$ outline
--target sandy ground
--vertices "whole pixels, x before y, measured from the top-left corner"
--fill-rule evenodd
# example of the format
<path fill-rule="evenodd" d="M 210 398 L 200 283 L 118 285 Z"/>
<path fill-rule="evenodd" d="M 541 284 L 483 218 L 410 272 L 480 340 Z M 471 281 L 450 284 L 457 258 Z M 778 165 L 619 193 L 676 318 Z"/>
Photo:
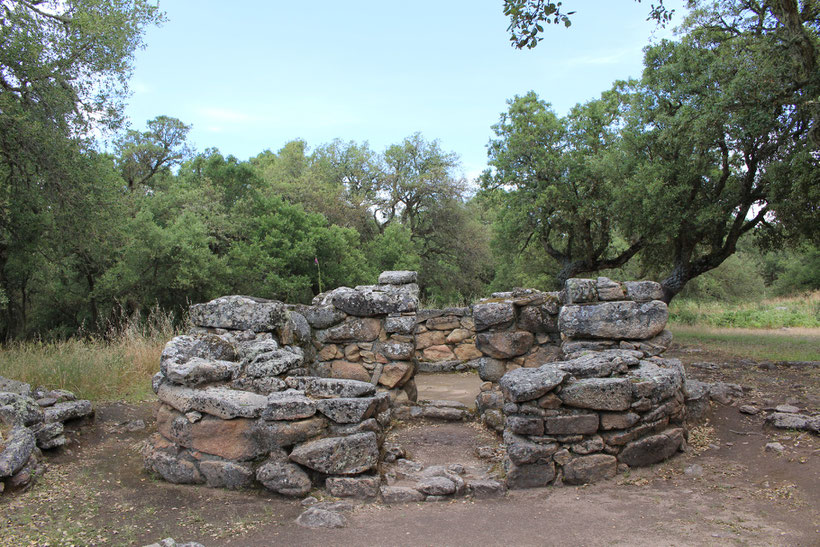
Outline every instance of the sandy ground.
<path fill-rule="evenodd" d="M 735 406 L 716 407 L 709 422 L 692 431 L 690 451 L 657 466 L 640 469 L 592 486 L 548 488 L 511 492 L 506 499 L 481 501 L 459 499 L 446 502 L 387 506 L 376 503 L 359 505 L 347 515 L 348 527 L 334 530 L 309 530 L 293 522 L 303 509 L 298 500 L 283 498 L 262 490 L 240 492 L 168 484 L 152 478 L 142 469 L 140 448 L 153 429 L 152 403 L 100 405 L 95 422 L 71 432 L 72 446 L 47 456 L 47 470 L 32 489 L 0 498 L 0 545 L 143 545 L 169 536 L 181 541 L 198 540 L 207 546 L 340 545 L 820 545 L 820 439 L 809 434 L 765 429 L 762 416 L 741 415 Z M 672 353 L 688 363 L 708 361 L 719 365 L 716 370 L 688 367 L 690 377 L 741 383 L 747 392 L 740 404 L 772 405 L 788 402 L 815 412 L 820 404 L 820 372 L 816 368 L 765 367 L 685 346 Z M 390 432 L 413 457 L 426 465 L 458 463 L 477 470 L 488 462 L 476 458 L 475 447 L 499 442 L 496 437 L 475 424 L 432 424 L 426 428 L 417 422 L 403 425 Z M 420 397 L 453 399 L 471 403 L 481 381 L 471 373 L 419 377 Z M 776 440 L 787 447 L 783 454 L 764 451 L 765 444 Z M 148 428 L 129 433 L 127 422 L 143 419 Z"/>

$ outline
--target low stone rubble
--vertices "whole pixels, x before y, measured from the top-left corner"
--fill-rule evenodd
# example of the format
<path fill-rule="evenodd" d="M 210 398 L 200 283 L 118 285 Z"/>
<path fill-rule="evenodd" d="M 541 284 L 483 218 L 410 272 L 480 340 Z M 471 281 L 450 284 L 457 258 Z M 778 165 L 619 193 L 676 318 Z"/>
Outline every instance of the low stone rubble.
<path fill-rule="evenodd" d="M 32 389 L 29 384 L 6 378 L 0 377 L 0 492 L 27 487 L 35 476 L 42 456 L 41 450 L 52 450 L 65 445 L 68 441 L 64 433 L 64 423 L 94 415 L 91 403 L 86 400 L 77 400 L 74 394 L 65 390 L 49 390 L 43 387 Z"/>

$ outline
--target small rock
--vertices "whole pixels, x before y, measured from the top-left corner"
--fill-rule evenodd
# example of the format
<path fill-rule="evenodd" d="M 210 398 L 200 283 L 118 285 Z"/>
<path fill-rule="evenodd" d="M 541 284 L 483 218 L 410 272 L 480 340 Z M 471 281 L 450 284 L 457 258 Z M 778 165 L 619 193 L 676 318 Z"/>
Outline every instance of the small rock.
<path fill-rule="evenodd" d="M 795 406 L 787 404 L 782 405 L 778 405 L 775 409 L 776 412 L 795 414 L 799 413 L 800 409 Z"/>
<path fill-rule="evenodd" d="M 409 487 L 393 486 L 383 486 L 380 490 L 383 501 L 388 504 L 401 503 L 406 503 L 419 502 L 424 500 L 425 496 L 421 493 L 414 489 Z"/>
<path fill-rule="evenodd" d="M 312 496 L 309 496 L 301 500 L 300 504 L 305 507 L 308 507 L 314 505 L 319 501 L 316 497 Z"/>
<path fill-rule="evenodd" d="M 684 471 L 685 475 L 694 477 L 698 477 L 702 476 L 704 471 L 702 466 L 698 464 L 694 464 L 687 467 Z"/>
<path fill-rule="evenodd" d="M 314 507 L 310 507 L 295 520 L 297 524 L 303 527 L 315 529 L 318 528 L 342 528 L 346 526 L 346 519 L 338 513 Z"/>
<path fill-rule="evenodd" d="M 758 414 L 760 411 L 758 408 L 752 405 L 743 405 L 738 408 L 739 412 L 744 413 L 742 414 L 754 415 Z"/>
<path fill-rule="evenodd" d="M 778 442 L 774 442 L 765 444 L 765 451 L 769 452 L 773 452 L 781 454 L 785 451 L 785 446 Z"/>

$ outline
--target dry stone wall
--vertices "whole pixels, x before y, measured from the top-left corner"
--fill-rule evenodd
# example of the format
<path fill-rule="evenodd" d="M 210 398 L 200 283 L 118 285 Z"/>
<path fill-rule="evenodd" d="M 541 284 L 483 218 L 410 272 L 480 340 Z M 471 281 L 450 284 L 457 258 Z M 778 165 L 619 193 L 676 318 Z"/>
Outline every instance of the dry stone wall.
<path fill-rule="evenodd" d="M 414 375 L 418 369 L 434 371 L 475 368 L 484 381 L 476 405 L 484 423 L 504 435 L 508 487 L 517 488 L 565 482 L 575 484 L 613 475 L 619 466 L 645 465 L 668 457 L 684 445 L 684 374 L 679 362 L 658 358 L 672 338 L 665 329 L 667 306 L 658 300 L 660 287 L 653 282 L 617 283 L 606 278 L 569 280 L 560 294 L 521 289 L 495 294 L 469 308 L 419 310 L 415 272 L 383 272 L 377 285 L 339 288 L 317 296 L 310 307 L 240 296 L 225 297 L 191 307 L 192 331 L 167 343 L 153 387 L 160 401 L 157 417 L 158 431 L 145 451 L 146 466 L 170 482 L 238 488 L 259 484 L 283 495 L 302 495 L 315 486 L 326 486 L 334 495 L 377 496 L 381 482 L 377 472 L 385 430 L 393 417 L 465 419 L 468 409 L 447 404 L 407 405 L 417 399 Z"/>

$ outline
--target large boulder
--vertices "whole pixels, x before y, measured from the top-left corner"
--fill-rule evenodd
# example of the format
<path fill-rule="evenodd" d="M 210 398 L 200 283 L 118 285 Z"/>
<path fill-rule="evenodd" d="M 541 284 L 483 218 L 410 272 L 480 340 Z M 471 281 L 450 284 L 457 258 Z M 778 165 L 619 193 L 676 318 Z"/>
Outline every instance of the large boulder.
<path fill-rule="evenodd" d="M 377 466 L 379 449 L 376 434 L 371 432 L 366 432 L 343 437 L 335 437 L 315 440 L 296 446 L 289 456 L 291 460 L 307 467 L 326 474 L 343 475 L 360 474 Z"/>
<path fill-rule="evenodd" d="M 250 330 L 256 332 L 267 332 L 272 331 L 285 324 L 287 319 L 285 306 L 282 302 L 245 296 L 234 295 L 221 297 L 206 303 L 193 305 L 190 309 L 190 319 L 193 324 L 202 327 L 236 330 Z"/>
<path fill-rule="evenodd" d="M 643 303 L 629 301 L 619 302 L 605 302 L 583 305 L 567 305 L 562 308 L 559 317 L 559 327 L 562 334 L 571 338 L 626 339 L 646 339 L 654 337 L 664 330 L 668 317 L 667 305 L 661 301 L 655 300 Z"/>
<path fill-rule="evenodd" d="M 77 401 L 69 401 L 58 403 L 44 409 L 43 415 L 45 423 L 60 422 L 64 422 L 69 420 L 81 418 L 89 416 L 93 414 L 93 408 L 91 402 L 87 400 L 79 400 Z"/>

